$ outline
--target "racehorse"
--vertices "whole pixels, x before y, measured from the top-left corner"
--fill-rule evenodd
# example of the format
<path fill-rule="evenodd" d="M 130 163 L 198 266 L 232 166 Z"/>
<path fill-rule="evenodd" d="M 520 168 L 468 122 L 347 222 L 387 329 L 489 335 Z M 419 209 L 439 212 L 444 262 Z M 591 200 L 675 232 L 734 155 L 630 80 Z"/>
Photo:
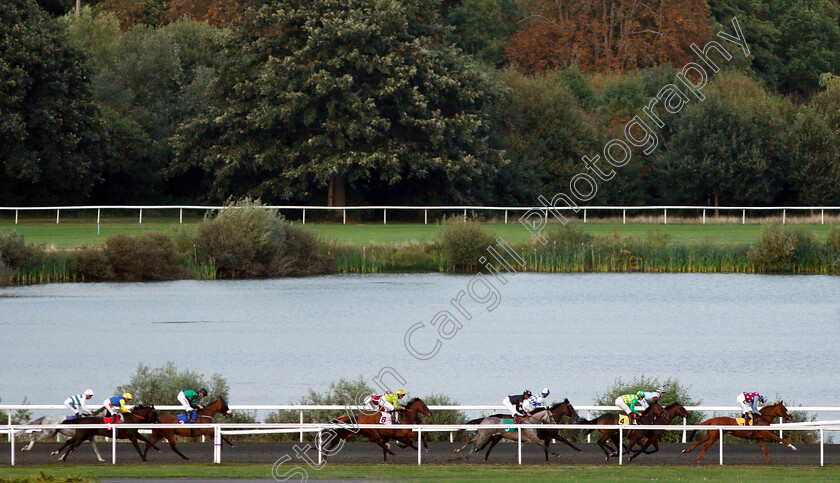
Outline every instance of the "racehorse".
<path fill-rule="evenodd" d="M 61 446 L 58 451 L 52 454 L 59 454 L 67 447 L 66 451 L 58 460 L 63 461 L 85 441 L 90 440 L 95 436 L 113 437 L 113 430 L 106 428 L 77 429 L 75 435 Z M 157 412 L 153 406 L 135 405 L 131 412 L 122 414 L 124 422 L 132 424 L 151 424 L 160 422 Z M 145 442 L 148 447 L 149 441 L 135 429 L 123 429 L 118 429 L 117 438 L 130 440 L 143 461 L 146 461 L 145 454 L 141 452 L 137 440 Z M 105 424 L 104 418 L 98 417 L 85 417 L 65 421 L 61 424 Z"/>
<path fill-rule="evenodd" d="M 666 431 L 662 430 L 649 430 L 645 431 L 639 430 L 635 430 L 628 433 L 627 452 L 629 453 L 633 446 L 646 437 L 647 439 L 638 451 L 634 451 L 634 453 L 629 460 L 633 459 L 642 453 L 647 454 L 652 454 L 659 451 L 658 443 Z M 683 406 L 676 402 L 665 407 L 662 415 L 655 418 L 651 424 L 658 425 L 669 425 L 675 417 L 680 416 L 687 420 L 690 418 L 690 414 Z M 653 444 L 654 450 L 649 452 L 644 451 Z"/>
<path fill-rule="evenodd" d="M 537 434 L 538 438 L 543 441 L 546 461 L 548 461 L 549 446 L 552 439 L 557 440 L 569 446 L 579 452 L 582 452 L 579 448 L 563 437 L 559 435 L 559 430 L 555 429 L 538 429 Z M 563 402 L 555 404 L 549 408 L 550 412 L 551 423 L 558 421 L 563 415 L 578 420 L 578 414 L 567 398 Z M 483 461 L 487 461 L 492 450 L 504 437 L 500 434 L 496 434 L 475 451 L 479 451 L 483 450 L 485 446 L 490 445 Z M 495 417 L 505 419 L 512 419 L 512 415 L 498 414 L 489 417 Z M 479 418 L 468 422 L 465 424 L 479 424 L 486 418 Z M 545 410 L 545 408 L 539 408 L 532 414 L 537 414 Z"/>
<path fill-rule="evenodd" d="M 29 444 L 20 449 L 23 451 L 30 451 L 36 442 L 56 437 L 59 433 L 71 439 L 75 434 L 76 430 L 72 429 L 35 429 L 33 430 L 25 430 L 29 433 L 30 439 Z M 63 415 L 56 414 L 41 417 L 27 423 L 27 425 L 57 425 L 63 423 L 67 418 Z M 91 439 L 92 448 L 98 459 L 101 463 L 105 461 L 101 456 L 99 452 L 94 439 Z M 105 408 L 103 407 L 92 412 L 93 416 L 98 416 L 104 412 Z M 54 452 L 51 454 L 58 454 L 58 452 Z"/>
<path fill-rule="evenodd" d="M 334 430 L 323 430 L 318 437 L 320 451 L 327 454 L 342 440 L 347 439 L 357 433 L 367 437 L 382 448 L 384 461 L 387 461 L 387 454 L 396 455 L 391 450 L 389 440 L 393 439 L 406 446 L 416 449 L 411 438 L 414 431 L 410 429 L 397 429 L 401 425 L 411 425 L 419 422 L 418 415 L 422 414 L 431 417 L 432 413 L 423 401 L 419 398 L 414 398 L 405 405 L 405 409 L 400 411 L 401 415 L 399 422 L 395 425 L 382 425 L 383 429 L 347 429 L 341 428 Z M 357 416 L 349 415 L 343 415 L 332 420 L 333 423 L 350 425 L 363 424 L 379 424 L 383 415 L 382 411 L 368 412 L 363 412 Z"/>
<path fill-rule="evenodd" d="M 619 439 L 618 430 L 612 429 L 597 429 L 603 435 L 597 442 L 606 455 L 607 462 L 611 456 L 618 456 L 618 451 L 623 449 L 619 448 Z M 638 424 L 651 424 L 655 417 L 661 416 L 664 412 L 663 408 L 657 402 L 653 402 L 642 414 L 637 420 Z M 582 418 L 577 421 L 578 424 L 618 425 L 620 413 L 606 413 L 592 420 L 587 420 Z M 596 428 L 585 430 L 584 435 L 593 432 Z M 615 450 L 609 445 L 608 441 L 612 441 L 615 447 Z M 632 429 L 632 425 L 628 425 L 626 429 Z"/>
<path fill-rule="evenodd" d="M 211 428 L 195 428 L 191 427 L 193 423 L 185 423 L 182 428 L 159 428 L 153 429 L 151 437 L 144 450 L 143 455 L 146 455 L 150 447 L 154 447 L 155 443 L 164 438 L 168 441 L 172 450 L 184 459 L 190 459 L 180 452 L 177 447 L 175 441 L 175 436 L 195 437 L 198 436 L 212 436 L 215 431 Z M 197 411 L 196 423 L 211 423 L 215 414 L 220 413 L 228 417 L 231 416 L 229 407 L 221 396 L 217 400 L 201 409 Z M 160 415 L 160 422 L 163 424 L 179 424 L 178 417 L 174 414 Z M 231 446 L 235 446 L 222 435 L 221 440 Z"/>
<path fill-rule="evenodd" d="M 515 440 L 519 438 L 518 432 L 507 432 L 504 428 L 481 429 L 481 426 L 488 425 L 497 425 L 504 424 L 505 418 L 501 417 L 490 416 L 482 419 L 476 434 L 462 447 L 454 450 L 455 453 L 460 453 L 469 446 L 473 446 L 464 458 L 466 462 L 471 454 L 484 448 L 494 437 L 499 436 L 504 439 Z M 553 420 L 551 411 L 542 411 L 522 420 L 520 424 L 532 424 L 549 423 Z M 542 445 L 552 454 L 559 457 L 556 453 L 550 451 L 538 435 L 538 429 L 521 429 L 521 434 L 523 442 L 531 442 Z"/>
<path fill-rule="evenodd" d="M 740 438 L 757 440 L 763 452 L 767 462 L 770 463 L 770 459 L 767 453 L 764 440 L 768 439 L 784 444 L 795 451 L 796 447 L 769 431 L 746 426 L 744 430 L 726 430 L 723 434 L 730 434 Z M 781 401 L 773 405 L 762 407 L 753 426 L 769 426 L 775 417 L 789 419 L 788 411 Z M 689 453 L 702 443 L 706 442 L 697 458 L 698 464 L 706 451 L 719 437 L 719 430 L 708 430 L 705 435 L 688 449 L 681 452 Z M 717 417 L 698 423 L 702 425 L 714 425 L 737 426 L 738 422 L 732 417 Z M 697 432 L 693 430 L 691 437 Z"/>

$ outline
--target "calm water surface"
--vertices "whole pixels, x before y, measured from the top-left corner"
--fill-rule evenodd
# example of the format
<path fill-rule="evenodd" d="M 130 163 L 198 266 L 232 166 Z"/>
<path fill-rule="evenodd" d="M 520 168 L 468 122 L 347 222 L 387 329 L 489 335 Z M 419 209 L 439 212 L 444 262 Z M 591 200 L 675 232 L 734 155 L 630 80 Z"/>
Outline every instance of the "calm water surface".
<path fill-rule="evenodd" d="M 320 390 L 339 377 L 372 379 L 383 366 L 393 366 L 406 378 L 409 394 L 443 393 L 464 404 L 498 404 L 507 393 L 550 386 L 554 396 L 569 397 L 575 404 L 589 404 L 618 377 L 629 379 L 639 374 L 680 378 L 705 405 L 732 405 L 739 391 L 756 390 L 807 405 L 840 405 L 840 277 L 671 274 L 519 274 L 500 287 L 501 302 L 492 313 L 466 299 L 464 305 L 474 316 L 431 360 L 420 361 L 411 357 L 403 346 L 404 332 L 417 321 L 428 322 L 462 290 L 471 277 L 434 274 L 354 275 L 260 281 L 186 281 L 139 284 L 60 284 L 0 289 L 0 328 L 3 338 L 0 360 L 0 397 L 3 403 L 18 403 L 26 396 L 34 404 L 60 404 L 69 395 L 92 386 L 98 402 L 128 380 L 140 362 L 156 367 L 167 361 L 205 374 L 220 373 L 229 381 L 231 404 L 297 403 L 309 388 Z M 431 348 L 434 342 L 421 330 L 414 339 L 419 349 Z"/>

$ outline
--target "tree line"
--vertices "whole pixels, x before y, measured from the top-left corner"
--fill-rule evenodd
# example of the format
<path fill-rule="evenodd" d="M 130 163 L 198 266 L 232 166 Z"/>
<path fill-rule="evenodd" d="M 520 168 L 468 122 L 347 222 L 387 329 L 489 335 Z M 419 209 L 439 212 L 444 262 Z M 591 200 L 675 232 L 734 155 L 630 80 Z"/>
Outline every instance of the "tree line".
<path fill-rule="evenodd" d="M 583 166 L 582 156 L 597 153 L 666 84 L 674 82 L 678 67 L 697 58 L 689 45 L 702 45 L 737 16 L 752 56 L 736 58 L 708 82 L 705 102 L 693 103 L 665 122 L 658 151 L 625 168 L 599 191 L 599 204 L 840 205 L 840 77 L 840 4 L 835 0 L 747 0 L 648 2 L 618 0 L 577 3 L 540 0 L 144 0 L 88 0 L 77 15 L 70 0 L 11 0 L 0 3 L 0 184 L 1 205 L 211 202 L 248 196 L 272 203 L 351 204 L 533 204 L 538 195 L 560 192 Z"/>

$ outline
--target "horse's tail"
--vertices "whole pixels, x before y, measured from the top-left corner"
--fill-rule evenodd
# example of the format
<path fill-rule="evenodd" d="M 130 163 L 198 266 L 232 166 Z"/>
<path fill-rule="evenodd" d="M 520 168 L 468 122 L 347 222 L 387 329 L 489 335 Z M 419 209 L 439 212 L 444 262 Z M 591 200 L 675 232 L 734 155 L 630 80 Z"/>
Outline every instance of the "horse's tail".
<path fill-rule="evenodd" d="M 586 418 L 581 417 L 576 421 L 576 425 L 577 424 L 587 425 L 596 424 L 596 419 L 588 420 Z M 583 434 L 584 436 L 589 434 L 595 430 L 595 428 L 589 428 L 591 429 L 586 429 Z"/>
<path fill-rule="evenodd" d="M 479 425 L 485 418 L 486 417 L 481 417 L 466 422 L 462 424 L 471 425 Z M 460 435 L 466 431 L 468 430 L 461 428 L 455 432 L 455 434 Z"/>

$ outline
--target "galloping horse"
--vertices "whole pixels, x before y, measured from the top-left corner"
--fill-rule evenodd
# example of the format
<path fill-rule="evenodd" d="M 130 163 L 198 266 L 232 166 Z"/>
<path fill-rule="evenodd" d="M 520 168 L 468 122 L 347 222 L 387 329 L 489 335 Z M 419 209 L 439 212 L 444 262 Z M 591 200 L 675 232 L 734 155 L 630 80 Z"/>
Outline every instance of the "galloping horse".
<path fill-rule="evenodd" d="M 492 442 L 494 437 L 500 437 L 504 439 L 515 440 L 519 438 L 518 432 L 508 432 L 504 429 L 500 428 L 486 429 L 481 429 L 481 426 L 488 425 L 497 425 L 504 424 L 505 418 L 501 417 L 490 416 L 482 419 L 476 434 L 462 447 L 453 451 L 456 453 L 460 453 L 469 446 L 473 446 L 464 458 L 466 462 L 471 454 L 484 448 L 488 443 Z M 559 456 L 548 448 L 538 435 L 538 429 L 521 429 L 522 440 L 525 442 L 531 442 L 542 445 L 545 449 L 555 456 Z M 532 424 L 549 423 L 553 420 L 551 411 L 542 411 L 538 413 L 526 418 L 521 421 L 522 424 Z M 484 458 L 486 462 L 487 454 Z"/>
<path fill-rule="evenodd" d="M 151 437 L 151 441 L 147 443 L 143 454 L 146 455 L 150 447 L 160 440 L 164 438 L 168 441 L 172 450 L 187 461 L 189 459 L 177 449 L 175 442 L 175 436 L 195 437 L 204 435 L 207 436 L 212 436 L 214 431 L 212 428 L 193 428 L 191 423 L 185 423 L 182 428 L 164 428 L 154 429 Z M 196 423 L 211 423 L 214 415 L 220 413 L 230 418 L 230 411 L 228 405 L 221 396 L 217 400 L 201 409 L 197 411 Z M 164 424 L 178 424 L 178 419 L 176 415 L 167 414 L 160 416 L 160 422 Z M 234 445 L 222 435 L 222 441 L 232 446 Z"/>
<path fill-rule="evenodd" d="M 740 438 L 757 440 L 763 452 L 767 462 L 770 463 L 770 459 L 767 453 L 764 440 L 768 439 L 784 444 L 795 451 L 796 447 L 769 431 L 746 426 L 744 430 L 726 430 L 723 434 L 730 434 Z M 788 411 L 781 401 L 773 405 L 763 407 L 753 426 L 769 426 L 775 417 L 789 419 Z M 689 453 L 702 443 L 706 442 L 697 458 L 698 464 L 706 451 L 719 437 L 719 431 L 710 430 L 699 440 L 688 449 L 681 452 Z M 734 417 L 717 417 L 698 423 L 702 425 L 714 425 L 737 426 L 738 424 Z M 692 438 L 696 431 L 692 431 Z"/>
<path fill-rule="evenodd" d="M 57 436 L 58 433 L 70 438 L 74 437 L 76 430 L 72 429 L 37 429 L 35 430 L 28 430 L 30 440 L 29 444 L 20 449 L 23 451 L 30 451 L 36 442 L 52 438 Z M 62 424 L 67 418 L 63 415 L 56 414 L 41 417 L 27 423 L 27 425 L 53 425 Z M 91 439 L 92 448 L 98 459 L 101 463 L 105 461 L 101 456 L 95 443 L 94 439 Z M 104 412 L 105 408 L 103 407 L 92 412 L 93 416 L 98 416 Z M 51 454 L 58 454 L 58 452 L 54 452 Z"/>
<path fill-rule="evenodd" d="M 612 429 L 597 429 L 603 435 L 597 442 L 606 455 L 607 462 L 611 456 L 618 456 L 618 451 L 623 449 L 619 447 L 619 439 L 618 430 Z M 651 424 L 656 417 L 661 416 L 664 412 L 663 408 L 656 401 L 650 405 L 638 419 L 638 424 Z M 582 418 L 578 420 L 578 424 L 618 425 L 620 413 L 606 413 L 592 420 L 587 420 Z M 584 435 L 594 432 L 595 428 L 584 431 Z M 615 447 L 615 450 L 609 445 L 608 440 L 611 440 Z M 632 429 L 632 425 L 628 425 L 626 429 Z"/>
<path fill-rule="evenodd" d="M 652 454 L 659 451 L 658 443 L 666 431 L 662 430 L 646 430 L 648 431 L 634 430 L 628 435 L 627 452 L 629 453 L 633 446 L 646 437 L 647 439 L 638 451 L 634 451 L 634 454 L 630 457 L 630 461 L 640 454 Z M 655 418 L 651 424 L 658 425 L 669 425 L 675 417 L 680 416 L 687 420 L 690 418 L 690 414 L 683 406 L 676 402 L 665 407 L 662 415 Z M 649 452 L 644 451 L 653 444 L 654 450 Z"/>
<path fill-rule="evenodd" d="M 67 447 L 67 451 L 58 460 L 63 461 L 85 441 L 92 440 L 94 436 L 113 437 L 112 429 L 105 428 L 93 429 L 77 429 L 75 435 L 61 446 L 54 454 L 59 454 Z M 124 422 L 134 424 L 151 424 L 160 422 L 157 412 L 153 406 L 135 405 L 131 413 L 122 414 Z M 135 429 L 119 428 L 117 434 L 117 439 L 129 439 L 143 461 L 146 461 L 145 453 L 141 452 L 137 440 L 145 442 L 148 450 L 149 441 Z M 104 418 L 98 417 L 85 417 L 66 421 L 61 424 L 105 424 Z"/>
<path fill-rule="evenodd" d="M 559 435 L 559 430 L 555 429 L 539 429 L 537 432 L 537 437 L 544 442 L 545 458 L 548 462 L 549 447 L 552 439 L 558 440 L 574 449 L 578 452 L 582 452 L 579 448 L 563 437 Z M 559 420 L 562 416 L 567 416 L 577 421 L 579 415 L 569 401 L 566 398 L 563 402 L 555 404 L 549 408 L 552 423 Z M 496 434 L 475 451 L 481 451 L 489 442 L 490 446 L 485 455 L 484 461 L 487 461 L 492 450 L 503 438 L 501 434 Z M 511 415 L 498 414 L 490 417 L 498 417 L 504 419 L 512 419 Z M 479 424 L 484 418 L 480 418 L 469 422 L 466 424 Z M 536 415 L 545 410 L 545 408 L 539 408 L 532 414 Z"/>
<path fill-rule="evenodd" d="M 318 440 L 322 442 L 319 446 L 322 453 L 327 453 L 341 441 L 348 438 L 357 433 L 367 437 L 382 448 L 384 461 L 387 461 L 387 454 L 395 455 L 390 448 L 389 439 L 393 439 L 409 447 L 416 449 L 411 438 L 414 432 L 410 429 L 396 429 L 401 425 L 415 424 L 419 413 L 431 417 L 432 413 L 423 401 L 419 398 L 414 398 L 407 403 L 398 424 L 394 425 L 382 425 L 383 429 L 359 429 L 355 431 L 350 429 L 325 430 L 319 433 Z M 345 415 L 335 418 L 330 422 L 349 425 L 364 424 L 379 424 L 383 412 L 378 411 L 374 413 L 363 412 L 357 416 Z M 331 437 L 326 437 L 325 434 L 331 434 Z"/>

